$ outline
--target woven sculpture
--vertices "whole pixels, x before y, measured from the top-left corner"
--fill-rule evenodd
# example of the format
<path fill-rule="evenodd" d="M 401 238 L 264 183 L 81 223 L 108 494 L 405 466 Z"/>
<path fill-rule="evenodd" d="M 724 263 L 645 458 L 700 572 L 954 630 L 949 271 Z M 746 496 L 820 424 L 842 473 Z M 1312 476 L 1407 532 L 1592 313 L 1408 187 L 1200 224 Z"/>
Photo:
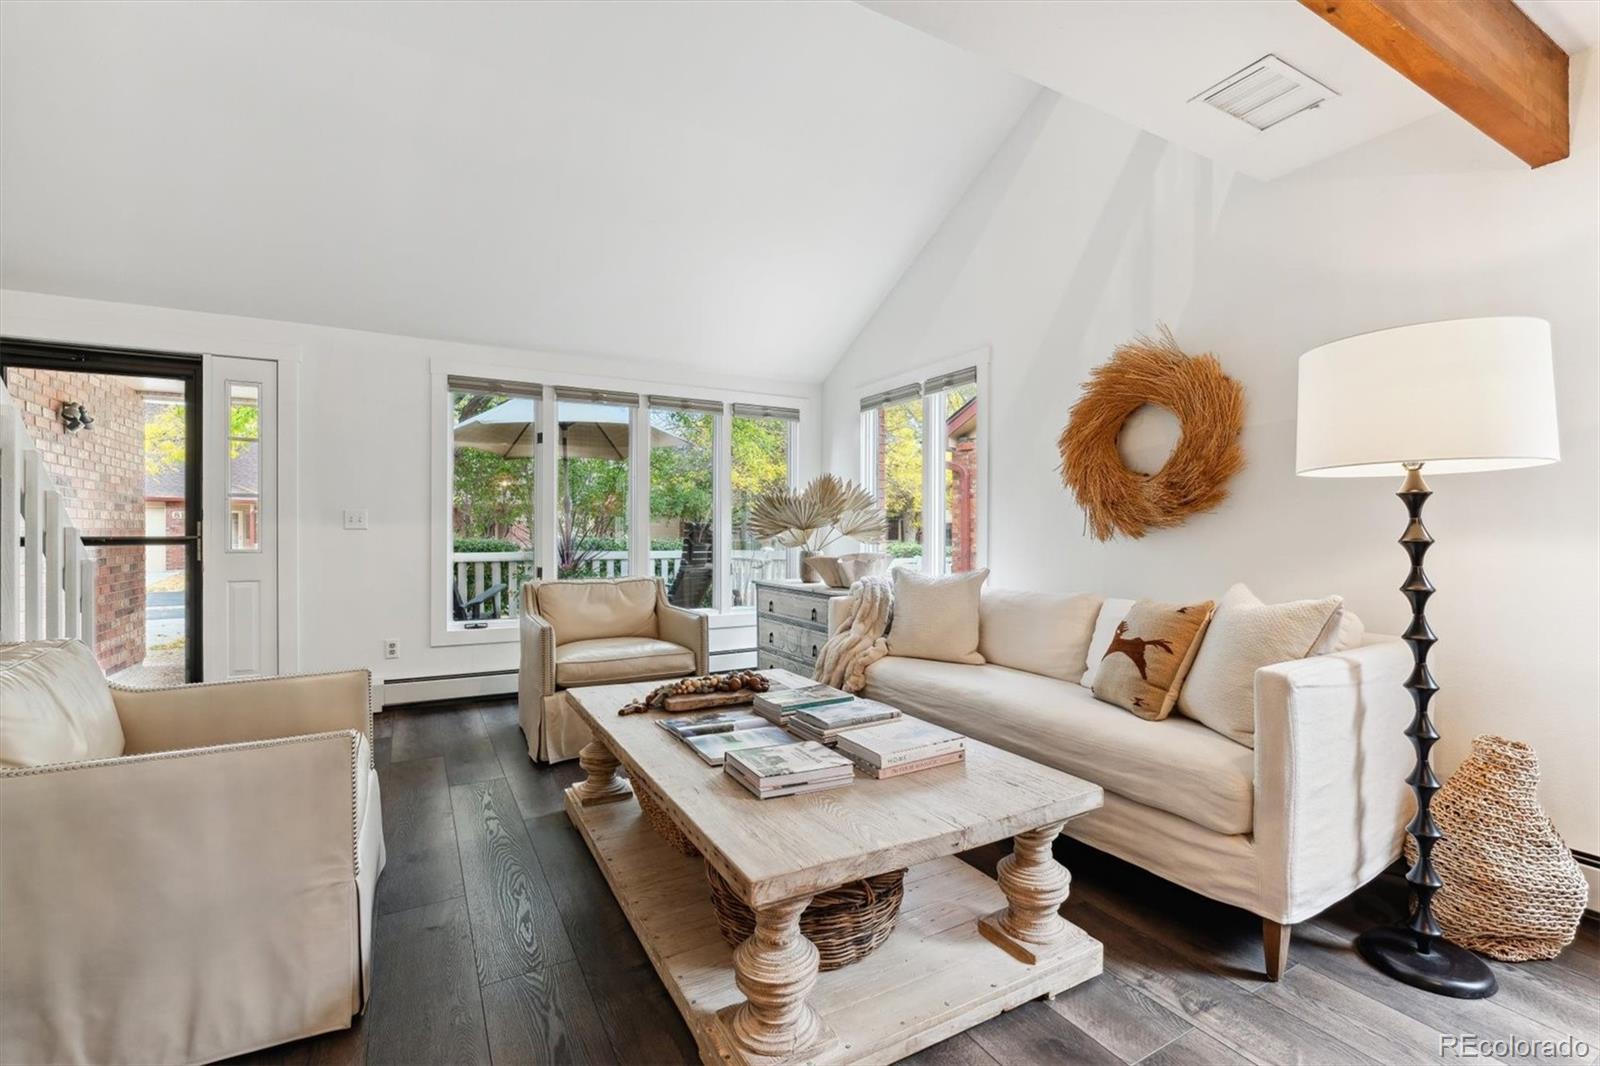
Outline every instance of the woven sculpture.
<path fill-rule="evenodd" d="M 1445 838 L 1433 850 L 1434 865 L 1445 885 L 1433 900 L 1433 911 L 1449 941 L 1504 962 L 1552 958 L 1573 941 L 1588 898 L 1587 884 L 1572 855 L 1539 804 L 1537 796 L 1538 768 L 1537 755 L 1528 744 L 1484 734 L 1473 739 L 1472 752 L 1432 800 L 1431 810 Z M 1415 844 L 1408 836 L 1405 845 L 1408 860 L 1415 862 Z"/>
<path fill-rule="evenodd" d="M 1210 353 L 1192 357 L 1180 350 L 1165 327 L 1158 338 L 1141 337 L 1116 349 L 1111 360 L 1094 369 L 1059 438 L 1062 479 L 1086 514 L 1090 532 L 1101 541 L 1120 533 L 1138 539 L 1150 530 L 1178 525 L 1194 514 L 1214 509 L 1227 497 L 1226 483 L 1245 463 L 1239 439 L 1243 427 L 1244 405 L 1242 386 L 1224 373 L 1219 362 Z M 1182 427 L 1178 444 L 1159 472 L 1148 476 L 1125 466 L 1116 443 L 1127 417 L 1146 404 L 1173 411 Z"/>

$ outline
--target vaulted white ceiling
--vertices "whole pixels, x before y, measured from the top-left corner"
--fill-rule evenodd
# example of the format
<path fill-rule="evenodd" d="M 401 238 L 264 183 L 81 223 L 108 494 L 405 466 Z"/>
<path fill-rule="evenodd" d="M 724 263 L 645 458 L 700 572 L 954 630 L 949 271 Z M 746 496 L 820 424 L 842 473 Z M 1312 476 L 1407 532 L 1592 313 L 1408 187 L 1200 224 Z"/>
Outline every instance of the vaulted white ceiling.
<path fill-rule="evenodd" d="M 820 380 L 1038 91 L 1031 82 L 851 3 L 10 3 L 0 5 L 0 276 L 3 287 L 512 346 L 657 358 L 706 369 Z"/>

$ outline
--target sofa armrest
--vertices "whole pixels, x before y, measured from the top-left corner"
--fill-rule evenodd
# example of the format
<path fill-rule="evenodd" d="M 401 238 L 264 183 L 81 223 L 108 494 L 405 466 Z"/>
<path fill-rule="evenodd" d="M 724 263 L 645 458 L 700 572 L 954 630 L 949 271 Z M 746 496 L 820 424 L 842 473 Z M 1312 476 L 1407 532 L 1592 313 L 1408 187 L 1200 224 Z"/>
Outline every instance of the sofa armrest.
<path fill-rule="evenodd" d="M 553 694 L 555 690 L 555 634 L 553 625 L 536 610 L 536 583 L 530 583 L 523 586 L 519 616 L 520 642 L 519 678 L 519 699 L 525 707 L 533 701 Z"/>
<path fill-rule="evenodd" d="M 830 598 L 828 606 L 827 629 L 829 636 L 835 635 L 843 626 L 844 620 L 849 610 L 851 598 L 847 596 L 838 596 Z"/>
<path fill-rule="evenodd" d="M 326 1003 L 329 1024 L 340 1007 L 359 1009 L 357 885 L 361 818 L 367 798 L 366 739 L 354 729 L 279 739 L 0 772 L 0 832 L 8 858 L 0 868 L 0 985 L 7 993 L 0 1011 L 0 1045 L 26 1048 L 41 1061 L 208 1061 L 246 1049 L 231 1045 L 245 1019 L 271 1033 L 270 1021 Z M 83 1025 L 84 1008 L 114 1019 L 192 1018 L 208 1025 Z"/>
<path fill-rule="evenodd" d="M 1413 668 L 1410 648 L 1395 637 L 1376 637 L 1356 649 L 1265 667 L 1255 674 L 1255 841 L 1260 857 L 1261 898 L 1268 917 L 1288 924 L 1313 916 L 1378 874 L 1399 854 L 1403 829 L 1414 808 L 1406 778 L 1415 757 L 1403 734 L 1413 714 L 1412 699 L 1403 684 Z"/>
<path fill-rule="evenodd" d="M 111 686 L 112 696 L 124 733 L 126 755 L 250 742 L 351 729 L 366 736 L 370 749 L 372 734 L 371 674 L 365 669 L 345 672 L 260 678 L 149 689 Z"/>
<path fill-rule="evenodd" d="M 690 649 L 695 654 L 695 674 L 706 674 L 709 668 L 709 616 L 701 612 L 681 608 L 672 604 L 667 600 L 664 585 L 658 593 L 657 610 L 657 621 L 660 638 Z"/>

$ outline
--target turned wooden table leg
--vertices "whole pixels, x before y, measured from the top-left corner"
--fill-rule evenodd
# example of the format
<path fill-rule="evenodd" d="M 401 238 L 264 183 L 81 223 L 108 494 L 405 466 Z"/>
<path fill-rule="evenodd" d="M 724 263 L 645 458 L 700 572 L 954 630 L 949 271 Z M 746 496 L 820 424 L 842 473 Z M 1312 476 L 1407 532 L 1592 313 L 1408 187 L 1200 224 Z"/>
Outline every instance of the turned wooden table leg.
<path fill-rule="evenodd" d="M 1025 962 L 1034 964 L 1075 941 L 1080 933 L 1060 916 L 1059 909 L 1069 895 L 1070 873 L 1052 856 L 1052 844 L 1066 822 L 1057 822 L 1016 835 L 1013 853 L 999 861 L 996 879 L 1008 902 L 1008 907 L 981 920 L 980 929 L 987 938 Z"/>
<path fill-rule="evenodd" d="M 586 806 L 623 800 L 632 796 L 632 790 L 627 781 L 618 774 L 619 762 L 608 748 L 598 740 L 592 740 L 579 751 L 579 765 L 588 775 L 586 780 L 573 786 L 573 792 L 579 803 Z"/>
<path fill-rule="evenodd" d="M 735 980 L 746 1001 L 722 1012 L 723 1029 L 736 1048 L 747 1056 L 777 1058 L 833 1040 L 833 1034 L 807 1000 L 819 976 L 819 950 L 800 932 L 799 917 L 813 897 L 803 896 L 755 910 L 756 930 L 734 953 Z"/>

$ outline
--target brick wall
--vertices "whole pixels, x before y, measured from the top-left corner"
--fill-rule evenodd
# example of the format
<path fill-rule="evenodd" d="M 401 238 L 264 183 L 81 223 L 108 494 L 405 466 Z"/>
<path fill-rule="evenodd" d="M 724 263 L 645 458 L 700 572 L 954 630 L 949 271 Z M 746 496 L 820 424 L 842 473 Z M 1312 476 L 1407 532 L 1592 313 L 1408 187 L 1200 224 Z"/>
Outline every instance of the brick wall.
<path fill-rule="evenodd" d="M 63 494 L 66 512 L 81 535 L 144 535 L 144 412 L 142 399 L 135 388 L 136 378 L 23 368 L 8 370 L 7 387 L 20 410 L 49 477 Z M 98 560 L 96 584 L 97 657 L 107 674 L 143 662 L 145 655 L 145 555 L 143 547 L 94 548 Z M 59 416 L 60 406 L 68 401 L 83 404 L 94 419 L 93 427 L 68 434 Z"/>

